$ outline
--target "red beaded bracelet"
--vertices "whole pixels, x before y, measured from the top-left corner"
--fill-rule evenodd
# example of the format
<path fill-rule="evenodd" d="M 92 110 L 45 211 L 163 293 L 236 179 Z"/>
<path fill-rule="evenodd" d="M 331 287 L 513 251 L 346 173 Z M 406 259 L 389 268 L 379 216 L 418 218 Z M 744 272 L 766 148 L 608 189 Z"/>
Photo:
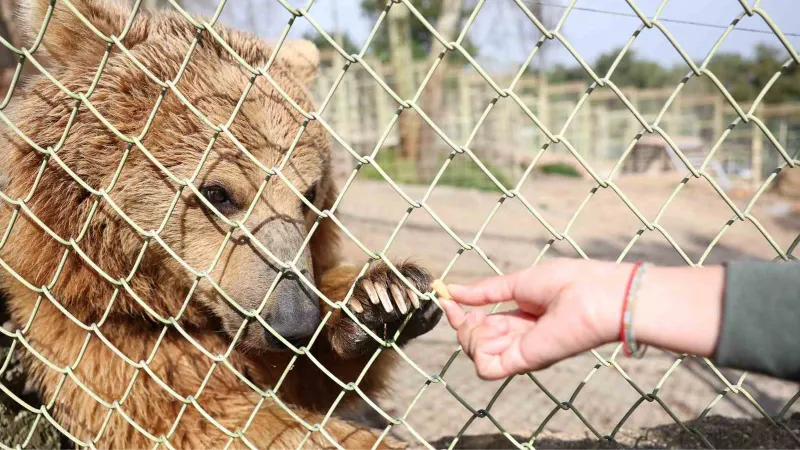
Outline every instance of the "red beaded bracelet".
<path fill-rule="evenodd" d="M 640 348 L 636 342 L 633 331 L 633 314 L 631 302 L 631 297 L 637 293 L 641 278 L 647 268 L 647 264 L 640 262 L 635 263 L 630 275 L 626 288 L 623 300 L 622 313 L 620 324 L 620 341 L 622 342 L 624 354 L 629 357 L 634 356 L 641 357 L 645 349 L 644 345 Z"/>

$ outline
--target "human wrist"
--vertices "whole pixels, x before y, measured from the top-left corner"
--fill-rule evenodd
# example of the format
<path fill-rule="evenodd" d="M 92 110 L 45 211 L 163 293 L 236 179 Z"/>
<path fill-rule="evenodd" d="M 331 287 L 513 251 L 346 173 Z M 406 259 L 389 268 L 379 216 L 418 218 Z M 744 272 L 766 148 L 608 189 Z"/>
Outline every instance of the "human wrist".
<path fill-rule="evenodd" d="M 717 344 L 722 315 L 722 299 L 724 287 L 724 269 L 720 266 L 711 266 L 703 268 L 677 267 L 651 267 L 641 282 L 633 324 L 635 337 L 639 343 L 650 345 L 682 353 L 689 353 L 700 356 L 712 356 Z"/>
<path fill-rule="evenodd" d="M 595 325 L 600 340 L 604 343 L 618 342 L 620 335 L 620 327 L 623 311 L 622 311 L 626 288 L 634 265 L 629 263 L 602 263 L 604 264 L 593 271 L 590 283 L 594 286 L 593 291 L 596 306 L 595 315 L 596 320 Z"/>
<path fill-rule="evenodd" d="M 633 331 L 637 343 L 700 356 L 712 356 L 716 348 L 722 317 L 722 299 L 724 287 L 724 269 L 720 266 L 711 266 L 703 268 L 650 266 L 641 278 L 639 288 L 634 300 Z M 602 263 L 589 266 L 580 275 L 582 288 L 579 290 L 592 300 L 586 307 L 591 318 L 590 323 L 600 343 L 619 342 L 626 288 L 631 278 L 634 264 L 626 263 Z"/>

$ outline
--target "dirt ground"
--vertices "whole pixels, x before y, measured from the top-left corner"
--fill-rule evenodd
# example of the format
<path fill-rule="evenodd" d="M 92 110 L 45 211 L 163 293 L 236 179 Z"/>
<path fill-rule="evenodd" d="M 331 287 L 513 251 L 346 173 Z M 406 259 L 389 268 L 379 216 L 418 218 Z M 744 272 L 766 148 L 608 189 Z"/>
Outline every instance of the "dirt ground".
<path fill-rule="evenodd" d="M 612 448 L 617 444 L 596 438 L 614 433 L 615 442 L 627 447 L 676 448 L 713 446 L 723 448 L 797 448 L 800 444 L 799 406 L 790 406 L 782 426 L 772 425 L 761 417 L 778 415 L 798 391 L 797 384 L 720 368 L 720 375 L 739 388 L 732 392 L 705 361 L 651 349 L 643 360 L 618 359 L 619 366 L 629 375 L 631 383 L 614 366 L 607 366 L 589 352 L 528 376 L 519 376 L 506 383 L 479 381 L 464 354 L 456 356 L 446 372 L 442 370 L 457 347 L 454 333 L 443 323 L 434 330 L 406 347 L 406 353 L 426 374 L 441 374 L 448 387 L 436 382 L 424 388 L 426 378 L 405 361 L 394 375 L 394 391 L 378 402 L 390 415 L 408 417 L 391 431 L 422 448 L 414 433 L 438 448 L 448 448 L 458 434 L 457 448 L 513 448 L 509 437 L 537 448 Z M 454 261 L 460 247 L 456 240 L 441 228 L 425 209 L 414 209 L 388 249 L 391 259 L 415 258 L 439 277 L 452 263 L 447 282 L 468 282 L 494 273 L 476 251 L 466 251 Z M 674 244 L 693 262 L 697 262 L 715 236 L 735 215 L 703 179 L 690 181 L 662 214 L 659 223 Z M 737 258 L 771 260 L 777 255 L 755 224 L 765 229 L 776 246 L 785 250 L 800 232 L 800 217 L 788 214 L 785 199 L 766 193 L 750 211 L 752 220 L 734 221 L 705 258 L 706 264 Z M 500 271 L 508 272 L 532 264 L 552 237 L 517 198 L 504 201 L 483 230 L 477 245 Z M 345 195 L 337 214 L 346 228 L 370 250 L 383 250 L 398 225 L 410 207 L 388 184 L 357 179 Z M 641 222 L 610 188 L 596 191 L 568 231 L 571 240 L 591 258 L 616 259 L 640 229 Z M 426 204 L 464 243 L 471 243 L 491 212 L 498 206 L 499 193 L 437 187 Z M 531 179 L 521 190 L 529 203 L 556 230 L 562 233 L 593 187 L 588 180 L 543 177 Z M 681 178 L 660 178 L 621 178 L 617 186 L 645 218 L 652 221 Z M 659 231 L 645 231 L 624 258 L 674 265 L 685 264 L 682 256 Z M 0 394 L 0 434 L 25 436 L 33 417 L 30 413 L 3 410 L 10 400 Z M 53 429 L 40 422 L 32 446 L 49 448 L 59 438 Z M 566 241 L 555 241 L 543 257 L 576 256 L 576 251 Z M 350 259 L 366 263 L 367 257 L 355 243 L 346 241 L 344 246 Z M 6 373 L 5 385 L 21 389 L 22 383 L 12 365 Z M 411 199 L 422 199 L 425 187 L 402 187 Z M 641 397 L 633 385 L 654 396 L 627 414 Z M 475 410 L 489 410 L 476 419 L 453 393 Z M 600 358 L 610 358 L 616 347 L 599 348 Z M 674 419 L 684 422 L 700 434 L 685 433 Z M 745 209 L 748 199 L 735 199 L 736 206 Z M 0 438 L 6 446 L 17 443 L 16 438 Z M 708 415 L 694 423 L 705 411 Z M 568 405 L 564 410 L 556 402 Z"/>
<path fill-rule="evenodd" d="M 605 367 L 589 352 L 534 374 L 537 381 L 559 402 L 569 401 L 573 410 L 563 410 L 530 378 L 518 377 L 509 382 L 491 407 L 491 415 L 506 431 L 526 442 L 541 427 L 536 446 L 587 447 L 598 442 L 592 429 L 602 437 L 611 433 L 640 396 L 615 367 Z M 730 420 L 761 418 L 760 407 L 767 415 L 776 415 L 798 391 L 798 385 L 749 373 L 741 382 L 742 389 L 717 397 L 727 387 L 704 360 L 687 357 L 665 378 L 678 356 L 652 348 L 643 360 L 618 359 L 620 365 L 638 387 L 651 394 L 658 385 L 657 398 L 681 421 L 695 420 L 710 406 L 709 416 L 697 424 L 699 431 L 717 439 L 715 446 L 735 446 L 798 447 L 798 441 L 784 428 L 771 427 L 750 442 L 748 427 L 765 428 L 761 421 L 738 422 Z M 441 384 L 432 384 L 420 393 L 426 379 L 406 362 L 395 375 L 395 389 L 391 397 L 381 403 L 394 417 L 408 413 L 407 423 L 418 435 L 445 448 L 474 415 Z M 665 210 L 658 222 L 690 260 L 696 263 L 717 234 L 735 214 L 703 179 L 691 180 Z M 753 223 L 758 222 L 784 251 L 800 233 L 800 217 L 785 214 L 786 200 L 766 193 L 750 211 L 754 221 L 734 221 L 706 257 L 705 265 L 733 259 L 771 260 L 778 255 Z M 506 199 L 482 233 L 477 245 L 498 268 L 506 273 L 532 264 L 552 236 L 517 199 Z M 611 189 L 598 189 L 572 225 L 568 236 L 591 258 L 616 260 L 643 225 Z M 344 197 L 339 214 L 344 225 L 370 250 L 382 250 L 410 206 L 388 184 L 356 180 Z M 415 258 L 439 276 L 455 258 L 460 246 L 421 208 L 413 211 L 387 251 L 392 258 Z M 471 243 L 497 203 L 500 193 L 437 187 L 427 202 L 431 209 L 464 243 Z M 541 176 L 523 186 L 523 196 L 555 230 L 563 231 L 593 186 L 589 181 Z M 704 446 L 703 441 L 667 443 L 680 429 L 658 401 L 644 402 L 623 422 L 616 438 L 625 445 L 660 446 Z M 678 176 L 659 178 L 619 178 L 618 187 L 645 217 L 651 222 L 681 180 Z M 486 407 L 502 384 L 479 381 L 465 355 L 458 355 L 443 376 L 448 386 L 476 410 Z M 428 374 L 439 374 L 457 346 L 453 332 L 443 323 L 432 332 L 407 347 L 408 356 Z M 625 261 L 645 260 L 668 265 L 686 264 L 680 254 L 659 231 L 646 231 L 628 252 Z M 508 448 L 509 443 L 489 417 L 475 418 L 464 432 L 471 440 L 458 442 L 466 448 Z M 465 251 L 455 262 L 446 279 L 450 282 L 469 282 L 494 272 L 475 251 Z M 557 240 L 543 257 L 577 256 L 569 243 Z M 424 197 L 425 187 L 402 187 L 411 200 Z M 360 262 L 367 259 L 356 244 L 346 243 L 349 255 Z M 732 385 L 740 381 L 741 371 L 719 369 Z M 412 441 L 416 440 L 409 429 L 400 424 L 392 430 Z M 643 426 L 664 439 L 653 441 L 644 440 Z M 744 209 L 750 198 L 734 199 L 737 208 Z M 614 346 L 598 351 L 603 358 L 610 358 Z M 416 395 L 421 394 L 410 412 L 409 407 Z"/>

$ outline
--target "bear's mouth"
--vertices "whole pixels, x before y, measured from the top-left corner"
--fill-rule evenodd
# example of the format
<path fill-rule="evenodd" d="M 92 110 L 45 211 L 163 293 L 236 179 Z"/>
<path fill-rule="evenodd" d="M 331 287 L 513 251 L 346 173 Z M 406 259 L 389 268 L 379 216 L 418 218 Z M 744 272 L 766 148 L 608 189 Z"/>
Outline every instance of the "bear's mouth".
<path fill-rule="evenodd" d="M 292 352 L 292 349 L 274 335 L 267 330 L 265 333 L 265 345 L 264 350 L 271 353 L 281 353 Z M 283 338 L 296 348 L 306 347 L 310 341 L 311 335 L 306 337 L 300 337 L 288 339 Z"/>

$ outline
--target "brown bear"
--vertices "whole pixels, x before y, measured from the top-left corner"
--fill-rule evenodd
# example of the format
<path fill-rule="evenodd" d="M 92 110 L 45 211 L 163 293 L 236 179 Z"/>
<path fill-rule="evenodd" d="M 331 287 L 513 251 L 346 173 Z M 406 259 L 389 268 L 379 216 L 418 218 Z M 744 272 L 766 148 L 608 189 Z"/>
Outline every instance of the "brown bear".
<path fill-rule="evenodd" d="M 372 262 L 366 270 L 343 264 L 337 247 L 341 230 L 330 214 L 338 195 L 331 179 L 329 137 L 320 122 L 299 111 L 315 111 L 309 91 L 319 54 L 306 42 L 285 42 L 273 59 L 273 47 L 248 34 L 218 26 L 205 30 L 201 20 L 174 12 L 137 12 L 100 0 L 30 0 L 20 17 L 34 34 L 46 24 L 41 40 L 31 35 L 27 62 L 45 70 L 16 89 L 10 106 L 0 113 L 5 124 L 0 135 L 0 171 L 9 178 L 2 192 L 0 258 L 2 285 L 30 381 L 41 395 L 48 413 L 78 445 L 108 448 L 151 448 L 159 443 L 176 448 L 279 448 L 374 447 L 399 447 L 405 444 L 335 416 L 361 395 L 373 398 L 384 390 L 396 351 L 376 351 L 400 331 L 397 346 L 430 330 L 442 316 L 438 307 L 416 292 L 429 292 L 430 273 L 413 263 Z M 324 419 L 343 393 L 332 418 Z"/>

